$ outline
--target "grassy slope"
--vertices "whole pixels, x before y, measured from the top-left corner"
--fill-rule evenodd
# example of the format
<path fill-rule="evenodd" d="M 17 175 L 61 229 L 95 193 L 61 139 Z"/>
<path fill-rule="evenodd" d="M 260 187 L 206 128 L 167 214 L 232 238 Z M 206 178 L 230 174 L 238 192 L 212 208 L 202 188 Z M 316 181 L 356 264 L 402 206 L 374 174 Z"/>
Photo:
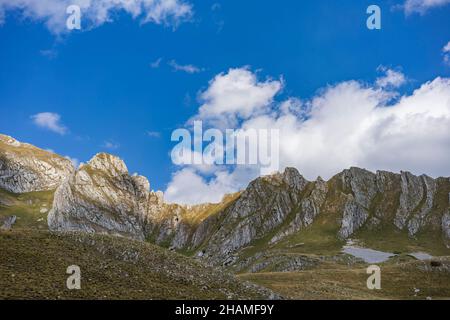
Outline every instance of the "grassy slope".
<path fill-rule="evenodd" d="M 0 189 L 0 223 L 5 218 L 16 214 L 17 220 L 12 231 L 0 231 L 0 298 L 79 299 L 91 298 L 108 299 L 225 299 L 229 297 L 250 299 L 268 297 L 259 291 L 244 284 L 233 276 L 204 267 L 191 259 L 151 244 L 110 236 L 72 234 L 64 235 L 47 232 L 47 212 L 41 212 L 42 208 L 50 209 L 53 198 L 53 191 L 43 192 L 35 192 L 18 195 Z M 67 267 L 73 264 L 80 265 L 82 272 L 82 290 L 71 291 L 66 289 L 65 282 L 68 276 L 65 272 Z M 136 260 L 129 259 L 136 254 L 140 257 Z"/>
<path fill-rule="evenodd" d="M 450 299 L 450 270 L 445 271 L 429 267 L 429 263 L 406 258 L 404 262 L 381 264 L 381 290 L 367 290 L 366 282 L 369 275 L 366 274 L 366 266 L 359 265 L 351 267 L 335 264 L 323 265 L 319 268 L 297 272 L 244 274 L 240 275 L 241 279 L 254 282 L 276 291 L 287 298 L 298 299 L 424 299 L 428 297 L 435 299 Z M 430 270 L 426 271 L 422 269 L 426 264 Z M 447 259 L 447 266 L 450 266 L 450 259 Z M 416 293 L 414 289 L 421 290 Z"/>
<path fill-rule="evenodd" d="M 254 288 L 221 271 L 203 266 L 193 260 L 150 244 L 112 236 L 77 234 L 53 234 L 45 231 L 17 230 L 15 231 L 0 232 L 0 298 L 52 299 L 209 299 L 244 298 L 249 299 L 266 297 Z M 65 285 L 67 277 L 66 268 L 71 265 L 80 265 L 82 276 L 81 290 L 68 290 Z"/>
<path fill-rule="evenodd" d="M 44 230 L 48 229 L 47 224 L 47 215 L 52 205 L 54 191 L 33 192 L 21 194 L 14 194 L 0 188 L 0 224 L 7 217 L 15 215 L 17 218 L 14 228 L 27 228 L 40 229 Z"/>

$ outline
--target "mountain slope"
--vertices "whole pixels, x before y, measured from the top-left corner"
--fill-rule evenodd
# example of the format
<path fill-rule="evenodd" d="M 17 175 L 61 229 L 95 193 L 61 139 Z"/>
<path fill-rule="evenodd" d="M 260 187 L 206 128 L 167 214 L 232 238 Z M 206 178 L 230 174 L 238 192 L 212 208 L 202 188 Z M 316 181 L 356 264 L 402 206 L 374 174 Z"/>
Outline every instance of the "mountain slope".
<path fill-rule="evenodd" d="M 54 153 L 37 148 L 29 144 L 22 143 L 8 136 L 0 134 L 0 187 L 11 192 L 18 193 L 53 190 L 57 188 L 64 180 L 68 176 L 74 171 L 71 161 Z"/>
<path fill-rule="evenodd" d="M 267 299 L 277 297 L 272 292 L 239 280 L 222 270 L 207 267 L 191 259 L 145 242 L 135 241 L 120 237 L 81 233 L 51 233 L 42 231 L 23 230 L 17 231 L 0 232 L 0 299 Z M 69 276 L 66 272 L 67 266 L 76 265 L 81 268 L 81 290 L 67 290 L 66 281 Z"/>
<path fill-rule="evenodd" d="M 358 168 L 347 169 L 326 182 L 320 178 L 313 182 L 306 181 L 294 168 L 287 168 L 284 173 L 259 178 L 249 184 L 239 197 L 222 210 L 206 219 L 194 232 L 194 238 L 206 239 L 195 248 L 200 256 L 213 264 L 233 265 L 244 256 L 243 251 L 263 251 L 273 247 L 284 249 L 295 244 L 307 242 L 306 249 L 312 239 L 308 239 L 308 235 L 315 237 L 314 242 L 334 246 L 339 250 L 348 238 L 355 236 L 370 239 L 373 234 L 402 237 L 411 244 L 423 243 L 422 248 L 432 250 L 438 247 L 445 254 L 449 253 L 450 240 L 449 233 L 449 204 L 450 182 L 449 178 L 433 179 L 425 175 L 415 176 L 407 172 L 397 174 L 381 171 L 374 173 Z M 423 237 L 428 241 L 422 242 Z"/>

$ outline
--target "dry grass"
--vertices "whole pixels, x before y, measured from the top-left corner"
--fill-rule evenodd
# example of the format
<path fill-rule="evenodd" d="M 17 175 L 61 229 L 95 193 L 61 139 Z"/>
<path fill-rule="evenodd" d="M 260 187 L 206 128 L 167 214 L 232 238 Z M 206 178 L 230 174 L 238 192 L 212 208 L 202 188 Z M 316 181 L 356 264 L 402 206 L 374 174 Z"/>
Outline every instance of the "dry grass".
<path fill-rule="evenodd" d="M 17 231 L 0 232 L 0 299 L 225 299 L 229 298 L 242 299 L 259 299 L 267 297 L 258 290 L 241 282 L 233 276 L 222 271 L 206 267 L 191 259 L 147 243 L 111 236 L 80 234 L 54 234 L 42 231 L 16 230 Z M 71 265 L 78 265 L 81 269 L 82 278 L 81 290 L 67 290 L 66 285 L 66 268 Z"/>
<path fill-rule="evenodd" d="M 450 268 L 445 271 L 429 267 L 430 262 L 423 262 L 411 260 L 406 262 L 385 264 L 381 265 L 381 290 L 368 290 L 366 284 L 368 276 L 365 267 L 358 266 L 354 267 L 346 267 L 337 265 L 296 272 L 244 274 L 238 276 L 244 280 L 251 281 L 271 289 L 288 298 L 295 299 L 425 299 L 429 296 L 433 299 L 450 299 Z M 428 271 L 422 270 L 426 264 Z M 449 266 L 450 266 L 450 259 L 446 259 Z M 415 292 L 415 288 L 421 291 Z"/>

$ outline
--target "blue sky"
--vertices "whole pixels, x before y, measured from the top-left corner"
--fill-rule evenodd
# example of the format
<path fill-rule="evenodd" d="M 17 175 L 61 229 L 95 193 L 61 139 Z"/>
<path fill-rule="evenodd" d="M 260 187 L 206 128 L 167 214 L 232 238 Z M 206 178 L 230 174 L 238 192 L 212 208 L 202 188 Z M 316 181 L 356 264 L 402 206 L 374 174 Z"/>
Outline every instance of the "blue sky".
<path fill-rule="evenodd" d="M 169 139 L 173 130 L 184 126 L 191 117 L 198 113 L 200 94 L 206 90 L 215 76 L 232 68 L 248 67 L 262 82 L 269 78 L 283 82 L 283 88 L 276 96 L 277 102 L 295 96 L 302 100 L 312 99 L 328 86 L 354 79 L 364 83 L 373 83 L 382 72 L 378 67 L 390 68 L 404 74 L 408 79 L 396 92 L 400 95 L 408 95 L 424 83 L 439 77 L 449 77 L 450 65 L 445 62 L 444 46 L 450 41 L 450 4 L 406 14 L 403 1 L 266 1 L 223 1 L 191 1 L 192 17 L 178 23 L 145 23 L 122 11 L 111 12 L 113 21 L 85 30 L 59 33 L 46 26 L 46 17 L 37 17 L 16 8 L 4 9 L 5 18 L 0 28 L 0 132 L 44 148 L 49 148 L 60 154 L 86 161 L 99 151 L 116 154 L 125 160 L 130 172 L 138 172 L 148 177 L 153 188 L 165 190 L 173 174 L 179 169 L 172 164 L 169 153 L 174 145 Z M 45 111 L 60 115 L 59 124 L 65 128 L 59 132 L 37 125 L 32 116 Z M 371 4 L 380 5 L 382 12 L 382 30 L 368 30 L 366 26 L 366 8 Z"/>

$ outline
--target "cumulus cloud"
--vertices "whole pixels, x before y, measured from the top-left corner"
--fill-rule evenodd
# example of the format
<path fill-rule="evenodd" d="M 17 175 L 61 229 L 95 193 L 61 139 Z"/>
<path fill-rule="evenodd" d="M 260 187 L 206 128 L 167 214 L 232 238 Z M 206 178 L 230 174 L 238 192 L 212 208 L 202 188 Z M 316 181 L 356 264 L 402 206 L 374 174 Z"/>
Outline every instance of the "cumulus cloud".
<path fill-rule="evenodd" d="M 401 86 L 406 83 L 406 78 L 405 76 L 402 72 L 390 69 L 383 66 L 381 66 L 377 69 L 385 74 L 384 75 L 378 78 L 377 77 L 376 83 L 379 87 L 384 88 L 397 88 Z"/>
<path fill-rule="evenodd" d="M 207 121 L 219 127 L 233 127 L 239 119 L 245 119 L 268 110 L 276 94 L 279 93 L 283 86 L 282 80 L 275 80 L 269 79 L 265 81 L 259 81 L 256 74 L 252 73 L 248 68 L 238 68 L 236 69 L 231 69 L 226 73 L 219 74 L 214 79 L 210 81 L 208 89 L 201 93 L 200 98 L 202 102 L 198 115 L 195 118 Z"/>
<path fill-rule="evenodd" d="M 216 170 L 209 179 L 202 176 L 196 168 L 190 167 L 186 167 L 174 173 L 171 182 L 164 193 L 165 199 L 170 202 L 191 205 L 202 203 L 217 203 L 221 201 L 224 195 L 232 193 L 238 190 L 249 181 L 257 176 L 256 171 L 250 168 L 244 168 L 240 167 L 230 172 L 223 168 L 216 168 Z"/>
<path fill-rule="evenodd" d="M 48 29 L 53 33 L 58 34 L 66 32 L 66 20 L 68 16 L 66 12 L 67 7 L 71 5 L 79 5 L 82 15 L 82 28 L 93 28 L 114 20 L 114 13 L 120 11 L 124 12 L 141 21 L 141 23 L 152 23 L 170 25 L 176 25 L 183 21 L 190 19 L 193 13 L 193 9 L 191 4 L 182 0 L 38 0 L 0 0 L 0 24 L 4 22 L 4 19 L 7 12 L 12 11 L 20 12 L 23 17 L 35 21 L 44 22 Z"/>
<path fill-rule="evenodd" d="M 66 134 L 68 130 L 61 122 L 61 117 L 59 114 L 50 112 L 42 112 L 44 113 L 39 113 L 32 116 L 31 117 L 33 123 L 39 127 L 44 128 L 51 131 L 59 134 L 62 135 Z"/>
<path fill-rule="evenodd" d="M 282 101 L 275 101 L 275 97 L 281 87 L 281 83 L 275 84 L 271 81 L 258 81 L 256 75 L 247 68 L 231 70 L 225 74 L 219 74 L 205 91 L 210 99 L 200 107 L 197 117 L 207 120 L 213 115 L 242 116 L 243 121 L 237 123 L 237 129 L 261 128 L 268 129 L 280 129 L 280 171 L 289 166 L 296 167 L 307 179 L 314 179 L 319 175 L 326 179 L 346 168 L 357 166 L 371 170 L 387 170 L 396 172 L 407 170 L 417 174 L 425 173 L 434 176 L 448 176 L 450 172 L 448 161 L 450 154 L 450 79 L 440 77 L 422 84 L 410 95 L 399 95 L 398 99 L 392 102 L 392 89 L 388 90 L 376 82 L 371 85 L 355 80 L 339 83 L 319 90 L 317 95 L 307 100 L 301 100 L 295 97 Z M 219 201 L 224 194 L 245 188 L 248 182 L 259 174 L 258 168 L 229 167 L 216 165 L 205 174 L 196 166 L 185 166 L 175 173 L 166 191 L 166 197 L 169 201 L 185 203 L 195 203 L 209 201 Z M 214 93 L 232 91 L 228 109 L 225 102 L 217 102 Z M 228 79 L 227 84 L 220 87 L 237 88 L 238 94 L 231 90 L 219 90 L 215 88 L 218 80 Z M 254 90 L 266 90 L 271 87 L 270 94 L 255 94 Z M 251 95 L 265 98 L 254 99 L 259 103 L 248 100 Z M 229 76 L 231 72 L 244 75 L 245 81 L 239 76 Z M 211 110 L 205 110 L 206 106 L 211 106 Z"/>
<path fill-rule="evenodd" d="M 191 74 L 198 73 L 204 70 L 192 64 L 182 65 L 176 62 L 175 60 L 172 60 L 168 62 L 169 66 L 175 71 L 180 71 L 185 72 Z"/>
<path fill-rule="evenodd" d="M 448 4 L 450 4 L 450 0 L 406 0 L 404 4 L 403 3 L 403 7 L 405 14 L 409 15 L 414 13 L 425 14 L 428 10 L 444 6 Z"/>

